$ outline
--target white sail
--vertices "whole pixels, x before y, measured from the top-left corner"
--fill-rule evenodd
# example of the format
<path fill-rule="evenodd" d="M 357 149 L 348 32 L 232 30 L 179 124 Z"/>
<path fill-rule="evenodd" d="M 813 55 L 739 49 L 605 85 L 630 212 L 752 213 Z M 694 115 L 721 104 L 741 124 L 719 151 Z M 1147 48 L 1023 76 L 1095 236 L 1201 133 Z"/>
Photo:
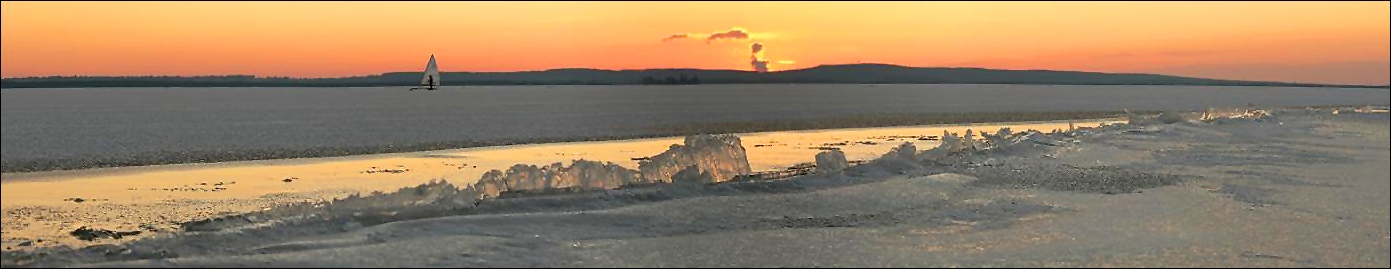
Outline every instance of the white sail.
<path fill-rule="evenodd" d="M 432 87 L 437 87 L 441 85 L 440 76 L 434 55 L 431 56 L 427 65 L 424 72 L 424 75 L 420 84 L 421 86 Z"/>

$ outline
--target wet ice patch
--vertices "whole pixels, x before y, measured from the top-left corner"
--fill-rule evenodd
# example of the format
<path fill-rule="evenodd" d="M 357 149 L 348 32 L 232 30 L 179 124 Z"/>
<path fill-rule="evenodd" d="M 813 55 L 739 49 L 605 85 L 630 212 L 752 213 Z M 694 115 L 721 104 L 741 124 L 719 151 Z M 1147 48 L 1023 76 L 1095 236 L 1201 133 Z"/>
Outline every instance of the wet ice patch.
<path fill-rule="evenodd" d="M 1345 187 L 1337 184 L 1318 183 L 1297 179 L 1292 176 L 1278 173 L 1257 171 L 1227 171 L 1226 174 L 1233 175 L 1239 178 L 1249 178 L 1256 179 L 1262 182 L 1279 185 L 1302 187 L 1319 187 L 1332 188 Z"/>
<path fill-rule="evenodd" d="M 1232 199 L 1255 206 L 1264 206 L 1277 205 L 1278 203 L 1271 200 L 1274 191 L 1269 189 L 1226 183 L 1220 188 L 1217 192 L 1230 196 Z"/>
<path fill-rule="evenodd" d="M 1235 167 L 1254 165 L 1283 166 L 1299 166 L 1324 163 L 1340 163 L 1353 161 L 1349 158 L 1323 152 L 1296 148 L 1288 146 L 1269 144 L 1212 144 L 1190 147 L 1186 149 L 1162 152 L 1156 155 L 1157 159 L 1161 164 L 1172 165 L 1206 167 L 1226 166 Z"/>
<path fill-rule="evenodd" d="M 954 172 L 979 178 L 973 185 L 984 187 L 993 187 L 1027 189 L 1040 189 L 1098 194 L 1117 194 L 1134 193 L 1142 190 L 1180 184 L 1184 179 L 1175 175 L 1159 173 L 1151 173 L 1134 170 L 1111 167 L 1079 167 L 1067 165 L 1043 164 L 1014 164 L 1010 165 L 971 167 L 952 167 Z"/>
<path fill-rule="evenodd" d="M 966 226 L 976 231 L 1006 228 L 1014 225 L 1029 217 L 1050 213 L 1059 210 L 1051 206 L 1019 201 L 990 201 L 983 204 L 961 204 L 945 205 L 940 208 L 926 208 L 897 211 L 884 211 L 868 213 L 856 213 L 822 216 L 798 217 L 785 216 L 781 218 L 760 220 L 759 223 L 770 228 L 783 229 L 857 228 L 902 226 L 921 227 L 937 227 Z"/>

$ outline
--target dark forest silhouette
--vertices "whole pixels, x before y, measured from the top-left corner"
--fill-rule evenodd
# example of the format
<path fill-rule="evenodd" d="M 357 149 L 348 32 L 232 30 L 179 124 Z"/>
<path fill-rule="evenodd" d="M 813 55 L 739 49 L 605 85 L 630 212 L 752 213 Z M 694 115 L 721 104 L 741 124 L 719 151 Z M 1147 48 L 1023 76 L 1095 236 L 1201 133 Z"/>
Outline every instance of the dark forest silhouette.
<path fill-rule="evenodd" d="M 922 68 L 879 64 L 821 65 L 813 68 L 762 73 L 733 70 L 671 69 L 625 70 L 573 69 L 557 69 L 541 71 L 503 72 L 441 72 L 441 80 L 448 86 L 489 85 L 684 85 L 707 84 L 1032 84 L 1055 85 L 1181 85 L 1204 86 L 1274 86 L 1386 88 L 1384 86 L 1335 85 L 1205 79 L 1162 75 L 1034 70 L 999 70 L 975 68 Z M 419 83 L 422 72 L 398 72 L 377 75 L 334 78 L 259 77 L 244 75 L 179 77 L 175 76 L 142 76 L 108 77 L 82 76 L 0 79 L 0 88 L 74 88 L 97 87 L 355 87 L 414 86 Z"/>

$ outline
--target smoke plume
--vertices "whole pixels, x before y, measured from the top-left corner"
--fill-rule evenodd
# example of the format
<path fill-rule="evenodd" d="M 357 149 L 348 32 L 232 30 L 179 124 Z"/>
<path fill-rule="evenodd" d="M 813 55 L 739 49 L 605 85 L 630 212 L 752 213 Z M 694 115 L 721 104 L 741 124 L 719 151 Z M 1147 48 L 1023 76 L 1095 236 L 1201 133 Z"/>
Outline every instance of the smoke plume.
<path fill-rule="evenodd" d="M 751 64 L 754 71 L 759 72 L 768 72 L 769 61 L 762 58 L 762 53 L 765 46 L 760 43 L 754 43 L 750 45 L 751 49 Z"/>

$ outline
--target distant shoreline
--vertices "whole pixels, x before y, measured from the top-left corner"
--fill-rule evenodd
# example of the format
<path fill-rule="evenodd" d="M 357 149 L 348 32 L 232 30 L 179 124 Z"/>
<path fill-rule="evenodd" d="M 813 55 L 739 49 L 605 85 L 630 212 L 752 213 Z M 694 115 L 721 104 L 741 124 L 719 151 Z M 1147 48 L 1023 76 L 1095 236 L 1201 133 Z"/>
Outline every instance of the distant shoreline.
<path fill-rule="evenodd" d="M 496 72 L 443 72 L 440 79 L 444 86 L 495 86 L 536 85 L 551 86 L 574 85 L 720 85 L 743 84 L 906 84 L 939 85 L 979 84 L 988 85 L 1061 85 L 1140 86 L 1256 86 L 1279 87 L 1352 88 L 1388 88 L 1388 86 L 1354 85 L 1227 80 L 1149 74 L 1038 70 L 1012 70 L 969 68 L 938 68 L 910 67 L 880 64 L 856 64 L 852 65 L 824 65 L 811 68 L 762 73 L 736 70 L 681 69 L 609 70 L 595 69 L 555 69 L 540 71 Z M 0 79 L 0 88 L 10 89 L 27 88 L 119 88 L 142 87 L 406 87 L 419 85 L 422 72 L 394 72 L 365 76 L 322 78 L 262 77 L 247 75 L 203 76 L 56 76 Z"/>
<path fill-rule="evenodd" d="M 694 85 L 652 85 L 630 84 L 484 84 L 462 85 L 442 85 L 441 89 L 465 87 L 554 86 L 696 86 L 705 85 L 709 86 L 724 85 L 1001 85 L 1008 86 L 1012 85 L 1033 86 L 1157 86 L 1180 87 L 1270 87 L 1303 88 L 1361 89 L 1391 89 L 1391 86 L 1349 85 L 1200 85 L 1178 84 L 1037 84 L 1015 83 L 773 83 L 717 83 Z M 269 88 L 405 88 L 410 87 L 414 85 L 377 85 L 347 86 L 273 85 L 266 86 L 260 85 L 247 85 L 245 86 L 85 86 L 63 87 L 0 87 L 5 90 L 20 90 L 33 89 L 37 90 L 52 89 L 121 89 L 144 88 L 174 89 L 179 88 L 203 88 L 207 89 L 226 88 L 242 88 L 246 89 Z"/>

